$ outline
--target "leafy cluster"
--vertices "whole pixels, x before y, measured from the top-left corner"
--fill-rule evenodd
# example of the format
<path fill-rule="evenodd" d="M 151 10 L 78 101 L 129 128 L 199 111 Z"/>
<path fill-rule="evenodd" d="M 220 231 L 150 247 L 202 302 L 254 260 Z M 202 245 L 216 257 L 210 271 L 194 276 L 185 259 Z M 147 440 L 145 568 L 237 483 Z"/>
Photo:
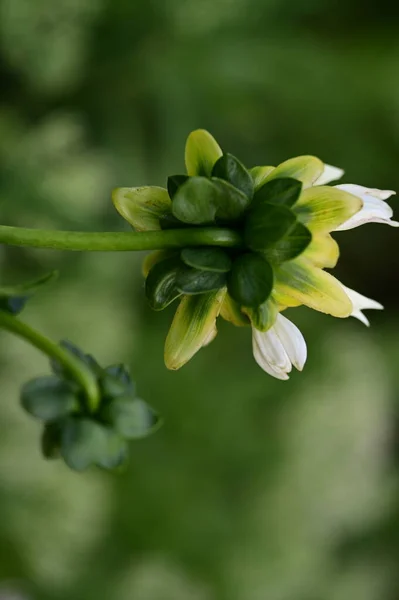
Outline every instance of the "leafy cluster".
<path fill-rule="evenodd" d="M 167 188 L 171 203 L 171 212 L 160 216 L 159 223 L 162 229 L 183 227 L 220 227 L 227 226 L 240 234 L 242 241 L 241 248 L 197 247 L 185 248 L 177 252 L 159 253 L 149 258 L 145 269 L 148 273 L 146 280 L 146 294 L 152 309 L 162 310 L 180 296 L 209 293 L 227 287 L 231 299 L 263 328 L 270 317 L 267 302 L 272 292 L 275 267 L 300 255 L 310 244 L 312 236 L 308 228 L 298 220 L 292 208 L 300 196 L 303 182 L 290 177 L 267 177 L 267 172 L 248 171 L 238 159 L 229 153 L 224 153 L 213 163 L 205 163 L 196 166 L 197 176 L 177 175 L 168 178 Z"/>
<path fill-rule="evenodd" d="M 60 344 L 79 359 L 95 374 L 101 393 L 100 403 L 94 414 L 88 405 L 84 391 L 61 364 L 53 360 L 52 365 L 53 375 L 33 379 L 24 386 L 21 393 L 21 403 L 25 410 L 43 422 L 42 449 L 45 458 L 56 458 L 61 456 L 70 468 L 81 472 L 93 464 L 108 469 L 114 469 L 121 466 L 126 462 L 128 454 L 127 441 L 145 437 L 160 425 L 160 420 L 156 413 L 141 399 L 136 396 L 135 386 L 126 367 L 122 364 L 102 368 L 91 355 L 84 354 L 81 350 L 69 342 L 64 341 Z"/>

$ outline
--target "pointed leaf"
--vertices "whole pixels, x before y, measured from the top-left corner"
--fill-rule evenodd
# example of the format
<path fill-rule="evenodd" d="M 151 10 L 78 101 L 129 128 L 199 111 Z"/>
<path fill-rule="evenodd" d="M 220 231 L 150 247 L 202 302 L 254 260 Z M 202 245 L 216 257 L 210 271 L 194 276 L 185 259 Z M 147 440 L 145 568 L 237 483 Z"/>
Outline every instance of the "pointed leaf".
<path fill-rule="evenodd" d="M 220 248 L 216 247 L 200 247 L 186 248 L 181 251 L 181 260 L 187 265 L 200 270 L 211 271 L 222 273 L 227 272 L 231 269 L 232 263 L 229 254 Z"/>
<path fill-rule="evenodd" d="M 296 218 L 293 212 L 288 208 L 282 205 L 277 205 L 265 203 L 255 207 L 249 213 L 246 222 L 244 232 L 244 239 L 249 248 L 253 250 L 266 250 L 272 247 L 282 238 L 292 231 L 296 224 Z"/>
<path fill-rule="evenodd" d="M 222 151 L 216 141 L 210 133 L 203 129 L 199 129 L 190 133 L 187 139 L 185 151 L 185 161 L 187 172 L 189 176 L 203 176 L 208 177 L 211 175 L 212 169 L 218 158 L 222 155 Z"/>
<path fill-rule="evenodd" d="M 304 253 L 309 246 L 312 240 L 312 233 L 301 223 L 297 223 L 292 231 L 291 231 L 281 239 L 272 247 L 265 251 L 265 257 L 272 263 L 276 263 L 276 264 L 291 260 Z"/>
<path fill-rule="evenodd" d="M 175 284 L 177 289 L 184 294 L 200 294 L 220 289 L 226 285 L 226 274 L 224 273 L 211 271 L 198 270 L 192 267 L 184 266 L 179 271 L 177 275 Z"/>
<path fill-rule="evenodd" d="M 161 425 L 161 421 L 159 417 L 151 407 L 141 399 L 128 396 L 115 399 L 107 408 L 105 417 L 112 425 L 115 430 L 125 439 L 138 439 L 146 437 L 155 431 Z"/>
<path fill-rule="evenodd" d="M 214 165 L 212 172 L 212 176 L 225 180 L 238 189 L 251 199 L 254 192 L 254 185 L 253 180 L 250 174 L 243 164 L 235 157 L 227 152 L 221 156 Z"/>
<path fill-rule="evenodd" d="M 148 187 L 125 188 L 118 188 L 113 191 L 112 198 L 115 207 L 122 217 L 128 221 L 137 231 L 148 231 L 161 229 L 160 219 L 167 217 L 171 212 L 171 202 L 167 190 L 163 188 L 154 186 L 146 186 Z"/>
<path fill-rule="evenodd" d="M 362 208 L 363 203 L 361 199 L 349 193 L 334 187 L 328 186 L 317 186 L 304 191 L 295 205 L 293 209 L 298 219 L 304 224 L 313 232 L 329 232 L 333 231 L 355 214 Z"/>
<path fill-rule="evenodd" d="M 249 170 L 253 180 L 254 184 L 254 190 L 257 191 L 265 182 L 269 174 L 273 171 L 275 167 L 271 166 L 255 166 Z"/>
<path fill-rule="evenodd" d="M 304 188 L 310 187 L 321 175 L 324 171 L 324 165 L 322 161 L 316 157 L 312 156 L 300 156 L 287 160 L 279 165 L 267 176 L 266 181 L 269 181 L 276 178 L 291 178 L 299 180 L 303 183 Z"/>
<path fill-rule="evenodd" d="M 180 296 L 180 292 L 176 287 L 176 277 L 182 265 L 179 257 L 175 256 L 164 260 L 154 265 L 149 272 L 145 284 L 145 293 L 150 305 L 153 310 L 162 310 L 172 303 L 176 298 Z"/>
<path fill-rule="evenodd" d="M 177 190 L 182 184 L 186 182 L 189 177 L 188 175 L 173 175 L 168 177 L 167 184 L 167 190 L 171 200 L 174 196 Z"/>
<path fill-rule="evenodd" d="M 192 296 L 185 296 L 181 301 L 175 315 L 165 343 L 165 363 L 167 368 L 174 370 L 178 369 L 191 359 L 194 355 L 204 344 L 209 343 L 210 336 L 214 335 L 216 318 L 218 316 L 225 293 L 225 289 L 220 291 L 211 293 Z"/>
<path fill-rule="evenodd" d="M 258 254 L 249 253 L 241 255 L 234 263 L 232 269 L 228 276 L 228 291 L 231 296 L 239 305 L 249 307 L 257 307 L 267 300 L 272 291 L 273 285 L 273 270 L 268 261 Z"/>
<path fill-rule="evenodd" d="M 264 203 L 270 203 L 292 207 L 298 199 L 301 193 L 303 183 L 298 180 L 290 178 L 277 178 L 265 183 L 255 194 L 251 208 L 256 207 Z"/>
<path fill-rule="evenodd" d="M 0 309 L 11 313 L 12 314 L 18 314 L 24 307 L 29 298 L 46 285 L 53 282 L 58 278 L 58 271 L 53 271 L 35 280 L 25 283 L 9 286 L 0 286 Z"/>
<path fill-rule="evenodd" d="M 76 389 L 73 389 L 71 385 L 55 376 L 48 376 L 33 379 L 24 385 L 21 392 L 21 404 L 26 411 L 35 417 L 44 421 L 52 421 L 63 417 L 75 411 L 79 410 L 79 402 L 76 393 Z"/>

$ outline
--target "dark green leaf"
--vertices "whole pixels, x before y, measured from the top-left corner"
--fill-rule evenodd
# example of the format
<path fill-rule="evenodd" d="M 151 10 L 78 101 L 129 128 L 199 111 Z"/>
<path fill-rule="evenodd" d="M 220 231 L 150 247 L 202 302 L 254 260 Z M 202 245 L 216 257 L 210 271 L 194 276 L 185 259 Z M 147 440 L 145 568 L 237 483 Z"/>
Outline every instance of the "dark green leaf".
<path fill-rule="evenodd" d="M 217 197 L 217 201 L 216 216 L 218 220 L 227 223 L 236 221 L 240 219 L 249 206 L 251 201 L 249 197 L 228 182 L 218 178 L 213 177 L 211 181 L 219 188 L 219 194 Z"/>
<path fill-rule="evenodd" d="M 303 224 L 298 222 L 293 230 L 287 235 L 278 241 L 275 246 L 272 247 L 265 251 L 265 255 L 267 259 L 274 263 L 279 263 L 293 259 L 303 253 L 310 243 L 312 239 L 312 234 Z"/>
<path fill-rule="evenodd" d="M 176 286 L 179 291 L 184 294 L 199 294 L 218 290 L 226 285 L 226 277 L 225 273 L 199 270 L 184 265 L 179 271 L 176 280 Z"/>
<path fill-rule="evenodd" d="M 44 424 L 41 440 L 41 448 L 43 456 L 48 459 L 54 459 L 58 458 L 60 454 L 61 436 L 61 426 L 60 422 L 49 422 Z"/>
<path fill-rule="evenodd" d="M 179 257 L 170 257 L 154 265 L 150 270 L 145 283 L 145 293 L 151 307 L 155 310 L 162 310 L 180 296 L 180 292 L 176 287 L 176 277 L 182 265 Z"/>
<path fill-rule="evenodd" d="M 52 421 L 65 416 L 79 409 L 79 403 L 76 396 L 76 392 L 69 383 L 62 380 L 55 376 L 50 376 L 46 377 L 40 377 L 32 380 L 23 386 L 21 393 L 21 403 L 25 410 L 35 417 L 45 421 Z"/>
<path fill-rule="evenodd" d="M 167 184 L 167 189 L 170 197 L 172 200 L 174 196 L 180 186 L 185 182 L 186 182 L 189 177 L 188 175 L 173 175 L 168 177 Z"/>
<path fill-rule="evenodd" d="M 253 207 L 266 203 L 271 203 L 292 207 L 298 199 L 301 193 L 302 187 L 302 182 L 291 178 L 276 178 L 266 183 L 256 191 L 253 201 Z"/>
<path fill-rule="evenodd" d="M 186 228 L 188 224 L 184 223 L 183 223 L 172 214 L 171 213 L 169 214 L 165 214 L 159 218 L 159 223 L 162 230 L 175 229 Z"/>
<path fill-rule="evenodd" d="M 181 251 L 181 260 L 187 265 L 195 268 L 201 270 L 219 272 L 228 272 L 231 268 L 232 262 L 227 252 L 217 247 L 201 247 L 197 248 L 186 248 Z"/>
<path fill-rule="evenodd" d="M 214 165 L 212 172 L 212 176 L 225 180 L 245 194 L 247 197 L 252 198 L 254 191 L 254 185 L 253 180 L 249 172 L 237 158 L 227 152 L 221 156 Z"/>
<path fill-rule="evenodd" d="M 82 471 L 94 464 L 110 469 L 118 466 L 125 461 L 127 453 L 127 446 L 125 441 L 118 434 L 108 427 L 94 421 L 87 419 L 70 418 L 65 420 L 62 426 L 61 443 L 61 453 L 67 465 L 71 468 L 78 471 Z"/>
<path fill-rule="evenodd" d="M 45 285 L 54 281 L 58 276 L 58 271 L 53 271 L 33 281 L 12 286 L 0 286 L 0 309 L 4 310 L 13 314 L 19 313 L 23 308 L 28 300 L 39 290 Z"/>
<path fill-rule="evenodd" d="M 270 295 L 273 287 L 273 270 L 269 263 L 261 255 L 249 253 L 240 256 L 234 263 L 231 271 L 228 275 L 228 291 L 232 298 L 242 306 L 255 308 L 265 302 Z"/>
<path fill-rule="evenodd" d="M 160 426 L 161 422 L 158 416 L 148 404 L 139 398 L 128 396 L 114 399 L 114 401 L 107 407 L 106 416 L 117 432 L 123 437 L 127 439 L 136 439 L 145 437 L 151 433 Z"/>
<path fill-rule="evenodd" d="M 296 217 L 290 209 L 282 205 L 264 204 L 256 207 L 250 211 L 246 221 L 244 235 L 246 243 L 251 250 L 265 250 L 273 246 L 283 237 L 292 231 L 296 223 Z"/>

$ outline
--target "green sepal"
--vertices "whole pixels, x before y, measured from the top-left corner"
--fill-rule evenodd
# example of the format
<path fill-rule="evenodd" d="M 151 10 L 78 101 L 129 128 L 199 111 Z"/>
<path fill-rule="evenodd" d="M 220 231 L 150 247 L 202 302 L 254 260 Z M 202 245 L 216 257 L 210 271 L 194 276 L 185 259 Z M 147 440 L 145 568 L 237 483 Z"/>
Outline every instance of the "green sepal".
<path fill-rule="evenodd" d="M 192 248 L 186 248 L 181 251 L 181 259 L 186 265 L 199 270 L 212 271 L 222 273 L 228 272 L 231 268 L 232 264 L 231 259 L 228 253 L 222 249 L 217 247 L 194 247 Z"/>
<path fill-rule="evenodd" d="M 288 234 L 294 229 L 296 222 L 296 217 L 292 211 L 284 205 L 280 205 L 264 203 L 256 207 L 249 213 L 245 224 L 244 237 L 247 246 L 253 250 L 258 251 L 266 250 L 273 246 L 282 238 Z"/>
<path fill-rule="evenodd" d="M 145 293 L 152 310 L 162 310 L 180 296 L 180 292 L 176 286 L 176 277 L 182 265 L 179 257 L 172 256 L 154 265 L 150 270 L 145 283 Z"/>
<path fill-rule="evenodd" d="M 217 178 L 208 179 L 204 177 L 190 177 L 184 184 L 179 187 L 173 199 L 172 206 L 172 211 L 175 217 L 184 223 L 196 225 L 214 223 L 216 219 L 226 222 L 235 221 L 240 218 L 248 206 L 250 201 L 246 195 L 224 180 Z"/>
<path fill-rule="evenodd" d="M 134 396 L 135 392 L 135 386 L 131 379 L 128 369 L 124 364 L 120 364 L 116 365 L 112 365 L 104 369 L 103 375 L 100 377 L 99 382 L 102 398 L 107 401 L 124 395 L 128 393 Z"/>
<path fill-rule="evenodd" d="M 312 233 L 301 223 L 297 222 L 293 230 L 291 231 L 274 245 L 265 251 L 265 257 L 273 263 L 280 263 L 294 259 L 303 253 L 312 241 Z"/>
<path fill-rule="evenodd" d="M 208 131 L 201 129 L 190 132 L 186 142 L 185 153 L 185 161 L 187 172 L 189 176 L 201 176 L 210 177 L 213 166 L 218 159 L 222 155 L 222 151 L 218 144 L 211 134 Z"/>
<path fill-rule="evenodd" d="M 162 421 L 154 410 L 145 402 L 141 399 L 130 396 L 125 396 L 116 399 L 110 403 L 105 412 L 104 417 L 121 436 L 126 439 L 138 439 L 143 438 L 151 434 L 160 427 Z"/>
<path fill-rule="evenodd" d="M 251 208 L 256 207 L 266 202 L 291 207 L 297 202 L 302 190 L 302 182 L 298 180 L 290 178 L 276 178 L 266 183 L 256 191 Z"/>
<path fill-rule="evenodd" d="M 251 253 L 246 253 L 237 258 L 227 279 L 228 291 L 231 297 L 241 306 L 256 308 L 267 300 L 272 291 L 273 285 L 273 269 L 266 259 L 257 254 Z"/>
<path fill-rule="evenodd" d="M 53 271 L 33 281 L 12 286 L 0 286 L 0 310 L 3 310 L 12 314 L 17 314 L 22 311 L 26 303 L 37 291 L 41 290 L 41 288 L 57 279 L 58 275 L 58 271 Z"/>
<path fill-rule="evenodd" d="M 215 291 L 223 288 L 226 284 L 226 273 L 221 272 L 198 270 L 194 268 L 186 266 L 183 266 L 179 271 L 176 278 L 176 287 L 181 293 L 190 295 L 195 294 L 200 294 Z"/>
<path fill-rule="evenodd" d="M 274 324 L 276 320 L 278 313 L 278 308 L 276 304 L 269 298 L 266 302 L 255 308 L 244 308 L 245 313 L 249 316 L 252 326 L 258 330 L 264 332 L 268 331 Z"/>
<path fill-rule="evenodd" d="M 53 422 L 49 422 L 45 423 L 43 429 L 41 439 L 41 449 L 43 456 L 47 459 L 57 459 L 60 455 L 61 437 L 61 433 L 62 429 L 60 420 Z"/>
<path fill-rule="evenodd" d="M 167 184 L 167 188 L 170 199 L 174 199 L 173 198 L 178 189 L 182 184 L 186 182 L 189 177 L 188 175 L 173 175 L 168 177 Z"/>
<path fill-rule="evenodd" d="M 251 175 L 242 163 L 234 156 L 228 153 L 224 153 L 216 162 L 212 170 L 212 176 L 219 178 L 228 182 L 236 188 L 243 192 L 247 197 L 252 198 L 254 191 L 254 183 Z"/>
<path fill-rule="evenodd" d="M 81 419 L 77 418 L 68 418 L 62 423 L 61 442 L 61 454 L 67 465 L 71 468 L 77 471 L 82 471 L 95 464 L 108 469 L 112 469 L 118 467 L 124 463 L 127 457 L 127 443 L 119 434 L 108 427 L 92 420 L 85 418 Z"/>
<path fill-rule="evenodd" d="M 33 379 L 24 385 L 21 391 L 21 404 L 26 411 L 33 416 L 44 421 L 53 421 L 66 416 L 76 411 L 80 408 L 77 396 L 77 390 L 68 382 L 62 380 L 55 376 L 48 376 Z"/>
<path fill-rule="evenodd" d="M 74 344 L 67 340 L 62 340 L 59 345 L 72 354 L 77 358 L 81 360 L 91 371 L 97 375 L 101 375 L 103 371 L 102 367 L 99 365 L 92 355 L 87 354 Z M 50 362 L 53 372 L 58 376 L 69 380 L 74 382 L 75 380 L 73 376 L 65 369 L 63 365 L 54 359 L 53 358 Z"/>

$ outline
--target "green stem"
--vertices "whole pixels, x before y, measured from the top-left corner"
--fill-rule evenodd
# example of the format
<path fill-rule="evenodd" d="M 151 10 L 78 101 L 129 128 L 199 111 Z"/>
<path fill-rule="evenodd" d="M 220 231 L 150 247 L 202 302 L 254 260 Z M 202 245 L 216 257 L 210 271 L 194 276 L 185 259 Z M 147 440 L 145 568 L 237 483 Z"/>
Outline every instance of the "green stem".
<path fill-rule="evenodd" d="M 39 248 L 48 248 L 64 250 L 89 251 L 127 251 L 161 249 L 178 248 L 189 246 L 209 246 L 238 247 L 242 245 L 241 235 L 233 230 L 222 228 L 191 228 L 142 232 L 97 232 L 51 231 L 46 230 L 30 229 L 6 226 L 0 226 L 0 243 L 17 246 L 29 246 Z"/>
<path fill-rule="evenodd" d="M 55 343 L 25 323 L 5 312 L 0 311 L 0 327 L 19 336 L 41 351 L 49 357 L 58 361 L 67 371 L 82 387 L 85 393 L 90 409 L 94 412 L 98 406 L 100 398 L 100 394 L 95 375 L 90 370 L 83 362 L 61 346 Z"/>

